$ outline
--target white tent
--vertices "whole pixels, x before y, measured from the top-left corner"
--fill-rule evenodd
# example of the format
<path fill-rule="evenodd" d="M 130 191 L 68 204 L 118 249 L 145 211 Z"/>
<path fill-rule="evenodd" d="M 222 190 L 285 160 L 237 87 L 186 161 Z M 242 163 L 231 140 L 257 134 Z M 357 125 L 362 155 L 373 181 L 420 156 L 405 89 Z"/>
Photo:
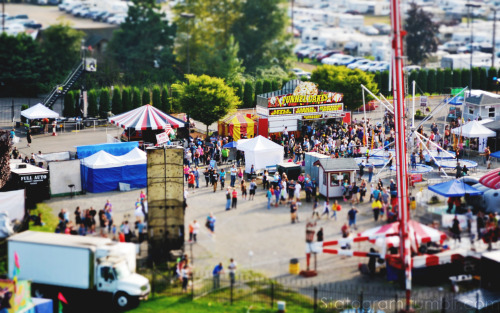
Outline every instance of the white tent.
<path fill-rule="evenodd" d="M 25 110 L 21 111 L 21 115 L 29 119 L 34 119 L 53 118 L 58 118 L 59 114 L 58 113 L 53 111 L 47 107 L 40 103 L 38 103 L 38 104 Z"/>
<path fill-rule="evenodd" d="M 117 157 L 110 154 L 102 150 L 82 160 L 82 164 L 88 168 L 97 169 L 116 167 L 120 167 L 124 165 L 122 161 Z"/>
<path fill-rule="evenodd" d="M 284 147 L 269 140 L 264 137 L 260 135 L 256 137 L 245 142 L 241 144 L 238 142 L 237 149 L 245 152 L 245 172 L 249 174 L 252 165 L 254 165 L 255 170 L 265 169 L 267 165 L 268 166 L 276 165 L 283 162 L 284 156 Z"/>
<path fill-rule="evenodd" d="M 126 165 L 145 164 L 146 164 L 147 160 L 147 153 L 142 150 L 136 147 L 125 155 L 120 156 L 116 157 L 121 160 L 125 166 Z"/>
<path fill-rule="evenodd" d="M 485 138 L 492 137 L 496 137 L 496 132 L 491 130 L 484 126 L 480 122 L 473 120 L 475 121 L 471 121 L 464 125 L 453 129 L 450 131 L 454 134 L 469 138 L 478 138 L 479 146 L 478 151 L 483 153 L 486 146 L 487 139 Z"/>

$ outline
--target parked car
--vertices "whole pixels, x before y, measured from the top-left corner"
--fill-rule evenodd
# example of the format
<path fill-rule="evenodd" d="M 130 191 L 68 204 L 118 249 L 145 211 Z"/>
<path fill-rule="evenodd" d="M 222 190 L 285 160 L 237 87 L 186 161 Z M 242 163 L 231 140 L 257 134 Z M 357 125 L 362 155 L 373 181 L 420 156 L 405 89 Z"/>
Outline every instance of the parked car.
<path fill-rule="evenodd" d="M 381 35 L 385 34 L 389 34 L 390 33 L 392 28 L 391 27 L 389 24 L 379 23 L 374 23 L 372 26 L 378 30 Z"/>
<path fill-rule="evenodd" d="M 345 55 L 339 53 L 338 54 L 334 54 L 329 57 L 325 58 L 321 61 L 322 64 L 333 65 L 337 62 L 338 62 L 338 59 Z"/>
<path fill-rule="evenodd" d="M 375 27 L 371 26 L 363 26 L 360 28 L 360 32 L 366 35 L 375 36 L 373 35 L 378 35 L 380 34 L 378 30 Z"/>
<path fill-rule="evenodd" d="M 299 58 L 307 58 L 312 51 L 314 50 L 318 51 L 323 49 L 322 48 L 321 46 L 314 45 L 310 45 L 305 48 L 297 51 L 295 55 Z"/>
<path fill-rule="evenodd" d="M 104 10 L 105 11 L 102 11 L 96 15 L 96 16 L 92 18 L 94 22 L 95 21 L 102 21 L 103 18 L 109 14 L 108 11 Z"/>
<path fill-rule="evenodd" d="M 403 67 L 403 71 L 406 72 L 418 71 L 421 70 L 421 67 L 416 65 L 411 65 Z"/>
<path fill-rule="evenodd" d="M 354 62 L 355 62 L 355 58 L 352 56 L 348 55 L 344 55 L 344 56 L 338 58 L 338 61 L 334 64 L 337 65 L 341 65 L 346 66 Z"/>
<path fill-rule="evenodd" d="M 384 62 L 380 62 L 373 66 L 368 69 L 371 72 L 381 72 L 386 71 L 390 69 L 390 63 L 388 62 L 382 61 Z"/>
<path fill-rule="evenodd" d="M 122 14 L 118 15 L 118 14 L 112 17 L 108 18 L 107 22 L 110 24 L 118 25 L 124 22 L 127 16 L 127 14 Z"/>
<path fill-rule="evenodd" d="M 373 66 L 377 65 L 378 63 L 378 61 L 371 61 L 367 63 L 358 67 L 359 69 L 363 71 L 367 71 Z"/>
<path fill-rule="evenodd" d="M 342 54 L 342 51 L 336 50 L 329 50 L 318 54 L 317 56 L 316 54 L 316 61 L 320 62 L 325 58 L 329 57 L 335 54 Z"/>
<path fill-rule="evenodd" d="M 471 51 L 481 51 L 481 45 L 478 43 L 474 43 L 471 45 L 470 43 L 466 45 L 458 48 L 457 51 L 457 53 L 471 53 Z"/>
<path fill-rule="evenodd" d="M 367 63 L 371 62 L 370 60 L 366 59 L 361 59 L 352 63 L 347 66 L 350 69 L 354 69 L 359 68 L 359 66 L 367 64 Z"/>
<path fill-rule="evenodd" d="M 465 46 L 465 43 L 456 41 L 449 41 L 442 45 L 438 46 L 438 50 L 447 51 L 445 52 L 452 53 L 457 53 L 459 48 Z"/>

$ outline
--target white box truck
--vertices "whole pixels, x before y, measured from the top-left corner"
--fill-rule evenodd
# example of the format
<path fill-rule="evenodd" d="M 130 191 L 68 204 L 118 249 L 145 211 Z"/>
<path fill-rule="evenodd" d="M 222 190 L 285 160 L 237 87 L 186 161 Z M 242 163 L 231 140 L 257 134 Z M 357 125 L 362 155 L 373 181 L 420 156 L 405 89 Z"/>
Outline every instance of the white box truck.
<path fill-rule="evenodd" d="M 60 292 L 69 297 L 74 294 L 75 299 L 93 299 L 95 294 L 102 295 L 102 299 L 108 299 L 117 309 L 126 309 L 138 303 L 138 300 L 147 298 L 150 292 L 149 280 L 135 272 L 136 260 L 135 244 L 113 242 L 106 238 L 25 231 L 8 238 L 8 276 L 12 279 L 15 266 L 15 254 L 17 254 L 20 267 L 19 280 L 30 280 L 32 284 L 32 292 L 34 296 L 54 298 Z M 88 298 L 84 293 L 92 293 Z"/>

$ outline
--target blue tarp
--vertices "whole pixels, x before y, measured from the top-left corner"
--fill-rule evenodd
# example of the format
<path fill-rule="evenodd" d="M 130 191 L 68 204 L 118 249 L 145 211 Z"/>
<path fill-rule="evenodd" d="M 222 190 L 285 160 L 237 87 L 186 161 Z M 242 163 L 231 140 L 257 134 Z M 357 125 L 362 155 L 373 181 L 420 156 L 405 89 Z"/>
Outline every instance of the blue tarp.
<path fill-rule="evenodd" d="M 235 141 L 231 141 L 233 142 L 230 142 L 224 145 L 223 148 L 236 148 L 237 146 L 237 142 Z"/>
<path fill-rule="evenodd" d="M 109 143 L 93 145 L 81 146 L 76 146 L 78 159 L 82 159 L 92 155 L 102 150 L 107 152 L 112 155 L 116 156 L 120 156 L 125 154 L 129 152 L 135 148 L 140 144 L 136 141 L 137 142 L 129 142 Z"/>
<path fill-rule="evenodd" d="M 500 158 L 500 151 L 497 151 L 491 154 L 489 155 L 492 157 Z"/>
<path fill-rule="evenodd" d="M 96 193 L 106 192 L 119 190 L 119 183 L 125 183 L 130 184 L 131 189 L 145 188 L 147 185 L 147 174 L 146 164 L 139 164 L 137 165 L 130 165 L 106 168 L 90 168 L 82 165 L 82 169 L 83 187 L 87 192 Z"/>
<path fill-rule="evenodd" d="M 482 195 L 483 192 L 475 188 L 468 185 L 463 181 L 455 179 L 447 182 L 434 185 L 428 187 L 428 189 L 437 193 L 440 195 L 447 197 L 460 197 L 466 194 L 473 196 L 476 195 Z"/>
<path fill-rule="evenodd" d="M 447 104 L 454 105 L 462 105 L 464 100 L 464 98 L 460 96 L 455 96 L 455 97 L 451 99 L 451 101 Z"/>

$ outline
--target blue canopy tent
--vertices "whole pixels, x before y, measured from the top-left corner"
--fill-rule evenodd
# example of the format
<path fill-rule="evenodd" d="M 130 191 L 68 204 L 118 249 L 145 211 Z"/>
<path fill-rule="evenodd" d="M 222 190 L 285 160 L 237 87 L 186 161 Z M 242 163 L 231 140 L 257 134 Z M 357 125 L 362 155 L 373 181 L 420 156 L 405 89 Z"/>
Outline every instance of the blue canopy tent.
<path fill-rule="evenodd" d="M 96 153 L 102 150 L 112 155 L 116 156 L 120 156 L 126 154 L 135 148 L 139 147 L 139 142 L 119 142 L 115 143 L 108 143 L 92 145 L 80 146 L 76 147 L 77 151 L 77 155 L 79 159 L 83 159 Z"/>
<path fill-rule="evenodd" d="M 224 145 L 223 148 L 236 148 L 237 146 L 237 142 L 235 141 L 231 141 L 233 142 L 230 142 Z"/>
<path fill-rule="evenodd" d="M 462 181 L 456 179 L 447 182 L 434 185 L 428 187 L 428 189 L 440 195 L 447 197 L 460 197 L 465 195 L 465 194 L 473 196 L 478 195 L 482 195 L 483 192 L 473 187 L 468 185 L 462 180 Z"/>
<path fill-rule="evenodd" d="M 147 184 L 146 153 L 137 148 L 135 148 L 128 153 L 122 156 L 114 156 L 102 150 L 82 160 L 81 168 L 82 178 L 82 188 L 87 191 L 93 193 L 107 192 L 112 191 L 119 190 L 120 183 L 129 184 L 131 189 L 144 188 Z"/>
<path fill-rule="evenodd" d="M 496 152 L 490 154 L 491 157 L 500 158 L 500 151 L 496 151 Z"/>

